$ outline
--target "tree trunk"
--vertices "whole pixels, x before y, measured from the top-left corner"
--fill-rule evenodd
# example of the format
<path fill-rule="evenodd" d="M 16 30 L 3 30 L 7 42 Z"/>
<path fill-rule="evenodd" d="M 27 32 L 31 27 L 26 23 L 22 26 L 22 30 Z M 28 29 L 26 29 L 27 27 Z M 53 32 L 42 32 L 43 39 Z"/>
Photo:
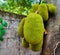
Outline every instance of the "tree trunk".
<path fill-rule="evenodd" d="M 51 3 L 55 4 L 57 8 L 57 12 L 56 16 L 50 17 L 47 23 L 47 29 L 48 33 L 45 37 L 44 41 L 43 54 L 44 55 L 60 55 L 60 0 L 48 0 L 49 3 Z"/>

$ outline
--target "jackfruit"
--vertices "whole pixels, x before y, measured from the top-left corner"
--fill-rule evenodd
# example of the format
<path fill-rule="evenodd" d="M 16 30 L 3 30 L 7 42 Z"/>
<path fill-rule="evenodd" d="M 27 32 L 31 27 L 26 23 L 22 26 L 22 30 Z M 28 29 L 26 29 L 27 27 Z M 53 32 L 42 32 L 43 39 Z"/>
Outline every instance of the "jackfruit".
<path fill-rule="evenodd" d="M 42 17 L 44 21 L 47 21 L 49 16 L 48 14 L 48 10 L 47 5 L 43 3 L 44 4 L 40 4 L 38 8 L 38 11 L 39 13 Z"/>
<path fill-rule="evenodd" d="M 41 42 L 39 44 L 33 45 L 29 44 L 30 49 L 33 51 L 40 51 L 42 49 L 43 41 L 42 39 Z"/>
<path fill-rule="evenodd" d="M 24 24 L 25 18 L 23 18 L 20 23 L 18 27 L 18 35 L 22 36 L 23 37 L 24 36 L 23 33 Z"/>
<path fill-rule="evenodd" d="M 39 4 L 33 4 L 30 10 L 30 12 L 36 12 L 38 9 Z"/>
<path fill-rule="evenodd" d="M 29 43 L 27 42 L 26 41 L 23 37 L 22 40 L 22 45 L 23 47 L 28 48 L 29 47 Z"/>
<path fill-rule="evenodd" d="M 25 18 L 24 29 L 24 37 L 27 42 L 31 44 L 36 44 L 40 43 L 41 39 L 43 39 L 44 30 L 44 26 L 42 17 L 38 14 L 34 13 L 30 13 L 29 16 L 28 14 L 26 20 Z"/>
<path fill-rule="evenodd" d="M 55 6 L 52 4 L 48 4 L 47 7 L 48 5 L 48 9 L 50 13 L 55 14 L 56 14 L 56 6 Z"/>

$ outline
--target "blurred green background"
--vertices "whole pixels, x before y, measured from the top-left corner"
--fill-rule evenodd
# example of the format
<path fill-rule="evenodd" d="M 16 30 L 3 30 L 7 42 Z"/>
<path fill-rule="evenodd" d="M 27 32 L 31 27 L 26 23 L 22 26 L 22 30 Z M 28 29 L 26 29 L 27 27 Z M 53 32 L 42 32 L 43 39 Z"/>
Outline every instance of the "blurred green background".
<path fill-rule="evenodd" d="M 32 4 L 38 3 L 39 5 L 40 0 L 0 0 L 0 10 L 8 12 L 11 12 L 17 14 L 27 15 L 29 12 L 30 7 L 31 9 Z"/>

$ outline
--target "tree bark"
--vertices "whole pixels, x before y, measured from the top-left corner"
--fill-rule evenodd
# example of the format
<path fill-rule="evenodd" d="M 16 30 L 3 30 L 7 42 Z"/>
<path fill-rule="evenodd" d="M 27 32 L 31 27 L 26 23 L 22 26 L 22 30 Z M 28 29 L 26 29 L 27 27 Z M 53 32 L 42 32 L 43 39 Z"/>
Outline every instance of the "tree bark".
<path fill-rule="evenodd" d="M 48 22 L 47 23 L 47 27 L 46 27 L 48 34 L 44 37 L 45 39 L 44 40 L 44 44 L 43 51 L 42 55 L 60 55 L 60 0 L 48 0 L 48 3 L 52 3 L 55 4 L 56 8 L 57 6 L 57 14 L 54 16 L 49 18 Z"/>

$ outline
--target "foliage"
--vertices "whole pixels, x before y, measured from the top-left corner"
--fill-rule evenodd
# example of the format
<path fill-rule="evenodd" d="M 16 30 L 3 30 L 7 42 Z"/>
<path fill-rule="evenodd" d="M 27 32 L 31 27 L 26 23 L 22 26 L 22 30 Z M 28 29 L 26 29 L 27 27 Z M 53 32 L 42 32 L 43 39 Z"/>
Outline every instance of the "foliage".
<path fill-rule="evenodd" d="M 6 0 L 4 4 L 3 2 L 1 6 L 0 4 L 0 10 L 3 10 L 7 12 L 12 12 L 13 13 L 26 15 L 29 13 L 29 10 L 31 6 L 33 3 L 38 3 L 34 1 L 36 0 Z"/>

